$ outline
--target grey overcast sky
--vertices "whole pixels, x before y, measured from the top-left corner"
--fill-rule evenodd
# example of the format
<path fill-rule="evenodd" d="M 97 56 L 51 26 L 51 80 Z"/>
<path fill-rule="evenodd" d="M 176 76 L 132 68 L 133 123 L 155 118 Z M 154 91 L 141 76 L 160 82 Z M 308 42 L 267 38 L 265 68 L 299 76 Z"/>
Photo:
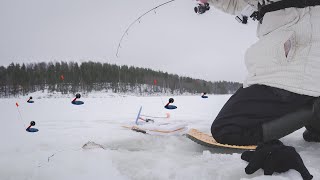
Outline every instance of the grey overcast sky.
<path fill-rule="evenodd" d="M 227 15 L 214 8 L 202 15 L 195 14 L 193 9 L 196 4 L 196 0 L 177 0 L 143 17 L 140 22 L 133 25 L 122 41 L 119 57 L 116 57 L 116 52 L 119 41 L 126 28 L 139 16 L 150 9 L 166 1 L 167 0 L 0 0 L 0 65 L 6 66 L 12 62 L 19 63 L 25 63 L 45 61 L 72 61 L 81 62 L 90 60 L 95 61 L 113 63 L 120 65 L 131 65 L 150 68 L 180 75 L 214 81 L 221 80 L 242 82 L 246 75 L 246 71 L 243 58 L 246 49 L 256 41 L 255 32 L 257 23 L 250 21 L 248 25 L 239 24 L 232 15 Z"/>

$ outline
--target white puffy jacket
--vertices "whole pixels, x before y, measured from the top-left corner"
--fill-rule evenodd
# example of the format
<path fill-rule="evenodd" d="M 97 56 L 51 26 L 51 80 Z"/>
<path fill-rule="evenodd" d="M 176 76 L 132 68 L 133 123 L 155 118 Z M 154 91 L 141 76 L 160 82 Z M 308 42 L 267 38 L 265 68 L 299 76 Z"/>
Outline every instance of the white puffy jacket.
<path fill-rule="evenodd" d="M 244 83 L 244 88 L 253 84 L 262 84 L 287 90 L 292 92 L 316 97 L 320 95 L 320 6 L 314 6 L 303 8 L 288 8 L 272 12 L 266 13 L 263 19 L 262 24 L 258 23 L 257 34 L 259 40 L 246 50 L 245 60 L 248 72 L 248 75 Z M 256 6 L 259 0 L 209 0 L 209 3 L 215 7 L 229 14 L 238 14 L 248 3 Z"/>

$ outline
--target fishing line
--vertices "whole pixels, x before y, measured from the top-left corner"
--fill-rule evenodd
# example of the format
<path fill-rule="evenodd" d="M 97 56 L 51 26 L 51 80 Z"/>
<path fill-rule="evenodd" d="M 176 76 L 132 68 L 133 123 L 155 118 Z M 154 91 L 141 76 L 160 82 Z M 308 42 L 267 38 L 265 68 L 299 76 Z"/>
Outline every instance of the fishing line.
<path fill-rule="evenodd" d="M 130 24 L 125 31 L 122 36 L 118 44 L 116 55 L 116 57 L 120 57 L 118 56 L 119 54 L 119 50 L 121 46 L 121 43 L 125 35 L 128 34 L 129 29 L 137 22 L 140 22 L 140 19 L 144 16 L 152 11 L 153 11 L 160 7 L 168 4 L 175 1 L 176 0 L 171 0 L 166 2 L 165 2 L 149 10 L 141 15 Z"/>

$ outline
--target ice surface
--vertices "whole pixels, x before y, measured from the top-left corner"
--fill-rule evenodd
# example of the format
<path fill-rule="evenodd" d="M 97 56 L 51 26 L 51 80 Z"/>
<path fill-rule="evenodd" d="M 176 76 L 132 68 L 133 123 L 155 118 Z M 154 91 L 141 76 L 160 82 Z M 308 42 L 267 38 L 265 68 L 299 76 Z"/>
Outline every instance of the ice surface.
<path fill-rule="evenodd" d="M 80 99 L 86 103 L 80 106 L 75 106 L 71 104 L 72 97 L 66 97 L 57 95 L 50 98 L 40 93 L 33 93 L 35 103 L 29 105 L 26 101 L 28 97 L 5 99 L 0 99 L 2 129 L 0 133 L 1 140 L 0 153 L 0 180 L 102 180 L 111 179 L 115 180 L 128 179 L 137 180 L 152 179 L 157 180 L 174 179 L 189 180 L 194 179 L 209 180 L 233 180 L 237 179 L 246 180 L 264 180 L 268 179 L 278 180 L 301 179 L 300 174 L 293 170 L 284 173 L 271 176 L 264 176 L 262 169 L 250 176 L 245 174 L 244 169 L 247 163 L 240 159 L 240 154 L 223 154 L 217 151 L 203 147 L 182 136 L 152 136 L 134 132 L 120 126 L 134 120 L 141 105 L 143 106 L 142 114 L 154 116 L 166 116 L 167 111 L 172 116 L 168 119 L 154 119 L 158 121 L 164 121 L 182 123 L 187 123 L 190 128 L 196 128 L 209 133 L 212 121 L 230 95 L 209 95 L 209 99 L 204 99 L 199 96 L 178 96 L 174 97 L 177 110 L 165 110 L 162 103 L 167 101 L 170 97 L 140 97 L 101 93 L 85 96 Z M 320 178 L 319 158 L 320 152 L 320 144 L 305 142 L 302 137 L 302 129 L 282 139 L 285 144 L 294 146 L 302 157 L 305 164 L 316 180 Z M 28 133 L 24 129 L 30 121 L 35 121 L 39 133 Z M 16 101 L 20 104 L 19 109 L 22 115 L 21 119 L 15 105 Z"/>

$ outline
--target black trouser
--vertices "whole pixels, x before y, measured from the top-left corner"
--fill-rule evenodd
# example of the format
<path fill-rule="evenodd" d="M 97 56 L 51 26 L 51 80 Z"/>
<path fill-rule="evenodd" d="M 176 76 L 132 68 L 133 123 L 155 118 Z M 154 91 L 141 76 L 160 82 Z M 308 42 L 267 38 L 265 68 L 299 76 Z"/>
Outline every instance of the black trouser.
<path fill-rule="evenodd" d="M 246 88 L 241 88 L 228 100 L 219 113 L 213 123 L 211 129 L 212 136 L 220 143 L 238 145 L 256 145 L 257 143 L 276 138 L 280 138 L 302 127 L 307 125 L 307 121 L 312 118 L 310 114 L 311 114 L 313 103 L 316 98 L 311 96 L 301 95 L 284 90 L 263 85 L 253 85 Z M 285 132 L 280 132 L 283 128 Z M 291 113 L 298 113 L 296 115 Z"/>

